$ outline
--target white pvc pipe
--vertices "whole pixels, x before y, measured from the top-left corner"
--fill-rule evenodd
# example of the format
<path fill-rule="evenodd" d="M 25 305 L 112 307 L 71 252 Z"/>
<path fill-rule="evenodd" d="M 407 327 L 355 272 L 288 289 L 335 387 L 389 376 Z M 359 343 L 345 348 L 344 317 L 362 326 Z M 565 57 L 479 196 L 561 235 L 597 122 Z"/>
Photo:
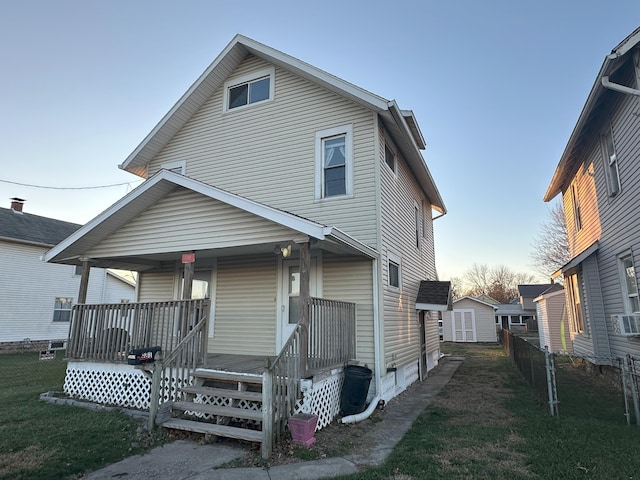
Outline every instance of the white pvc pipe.
<path fill-rule="evenodd" d="M 367 409 L 361 413 L 343 417 L 342 416 L 341 423 L 345 424 L 350 423 L 356 423 L 363 420 L 367 419 L 373 412 L 376 408 L 379 402 L 380 398 L 379 396 L 376 396 L 370 403 Z"/>

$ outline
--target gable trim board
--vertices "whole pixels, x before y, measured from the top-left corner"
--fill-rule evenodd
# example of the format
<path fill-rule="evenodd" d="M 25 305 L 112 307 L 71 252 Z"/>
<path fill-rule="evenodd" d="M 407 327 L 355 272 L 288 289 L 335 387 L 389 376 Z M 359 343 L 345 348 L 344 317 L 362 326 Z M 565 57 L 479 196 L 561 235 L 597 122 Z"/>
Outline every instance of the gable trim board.
<path fill-rule="evenodd" d="M 392 132 L 397 145 L 401 148 L 412 171 L 427 195 L 433 208 L 444 215 L 447 211 L 439 192 L 420 152 L 425 144 L 411 111 L 401 110 L 394 100 L 389 101 L 284 53 L 241 35 L 236 35 L 227 46 L 119 167 L 141 177 L 145 177 L 147 173 L 146 166 L 215 92 L 219 88 L 223 86 L 229 75 L 240 64 L 247 54 L 251 54 L 352 101 L 380 115 L 387 128 Z"/>
<path fill-rule="evenodd" d="M 305 236 L 321 241 L 332 243 L 358 254 L 373 258 L 378 255 L 376 250 L 359 242 L 335 227 L 324 226 L 306 219 L 242 197 L 184 176 L 166 170 L 162 170 L 75 232 L 65 240 L 47 252 L 44 257 L 46 262 L 62 263 L 73 262 L 80 263 L 80 258 L 102 240 L 167 196 L 179 186 L 203 195 L 293 230 Z M 99 262 L 93 265 L 100 266 Z"/>

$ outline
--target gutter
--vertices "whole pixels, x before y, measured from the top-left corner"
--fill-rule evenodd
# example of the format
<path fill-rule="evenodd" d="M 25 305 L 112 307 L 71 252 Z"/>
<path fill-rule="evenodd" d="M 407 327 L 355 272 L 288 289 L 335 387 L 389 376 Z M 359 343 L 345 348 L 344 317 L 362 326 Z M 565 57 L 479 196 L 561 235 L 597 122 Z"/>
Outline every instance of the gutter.
<path fill-rule="evenodd" d="M 609 76 L 603 76 L 601 80 L 602 86 L 608 89 L 622 93 L 636 96 L 640 96 L 640 90 L 629 87 L 615 83 L 609 81 Z"/>

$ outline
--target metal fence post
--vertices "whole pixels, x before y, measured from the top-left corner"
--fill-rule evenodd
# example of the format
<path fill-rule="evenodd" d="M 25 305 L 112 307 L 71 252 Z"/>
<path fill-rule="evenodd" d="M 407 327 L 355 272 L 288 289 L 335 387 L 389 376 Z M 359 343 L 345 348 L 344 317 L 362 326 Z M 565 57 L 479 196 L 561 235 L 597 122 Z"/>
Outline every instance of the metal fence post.
<path fill-rule="evenodd" d="M 549 407 L 551 416 L 555 416 L 554 386 L 554 372 L 552 367 L 552 363 L 551 354 L 549 351 L 548 346 L 545 346 L 544 352 L 545 358 L 546 373 L 547 381 L 547 390 Z"/>
<path fill-rule="evenodd" d="M 627 354 L 626 359 L 628 370 L 628 375 L 634 408 L 634 412 L 637 426 L 640 426 L 640 407 L 638 397 L 638 393 L 632 369 L 633 361 L 631 355 Z"/>
<path fill-rule="evenodd" d="M 618 362 L 619 364 L 622 384 L 623 398 L 624 398 L 625 414 L 627 425 L 630 425 L 630 417 L 628 397 L 627 382 L 627 368 L 625 359 L 618 358 Z"/>

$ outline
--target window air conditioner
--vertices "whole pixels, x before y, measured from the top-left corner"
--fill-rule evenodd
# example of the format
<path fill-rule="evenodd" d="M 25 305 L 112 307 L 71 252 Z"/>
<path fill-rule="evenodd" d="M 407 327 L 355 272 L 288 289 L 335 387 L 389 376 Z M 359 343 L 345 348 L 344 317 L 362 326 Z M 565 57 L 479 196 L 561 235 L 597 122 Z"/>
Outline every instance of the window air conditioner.
<path fill-rule="evenodd" d="M 630 315 L 612 315 L 614 331 L 619 334 L 623 336 L 640 336 L 640 314 L 634 314 Z"/>

